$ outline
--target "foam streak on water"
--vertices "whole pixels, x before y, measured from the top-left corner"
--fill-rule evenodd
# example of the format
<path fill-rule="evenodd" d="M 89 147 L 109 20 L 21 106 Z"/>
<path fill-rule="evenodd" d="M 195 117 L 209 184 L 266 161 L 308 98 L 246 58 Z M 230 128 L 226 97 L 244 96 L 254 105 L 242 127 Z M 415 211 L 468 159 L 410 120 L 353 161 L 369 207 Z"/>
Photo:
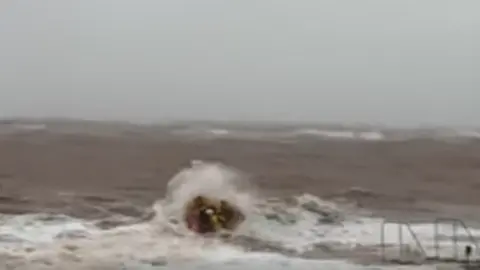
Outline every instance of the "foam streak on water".
<path fill-rule="evenodd" d="M 379 269 L 352 264 L 335 258 L 335 254 L 324 254 L 313 260 L 301 259 L 303 253 L 315 251 L 319 244 L 341 250 L 354 250 L 360 247 L 374 247 L 379 245 L 382 219 L 363 218 L 347 214 L 336 206 L 311 195 L 302 195 L 287 203 L 280 200 L 263 199 L 253 191 L 246 178 L 239 172 L 221 164 L 197 163 L 190 168 L 183 170 L 170 182 L 166 196 L 154 205 L 156 216 L 151 220 L 104 230 L 96 226 L 94 222 L 75 219 L 64 216 L 29 215 L 17 216 L 1 216 L 0 233 L 0 259 L 21 269 L 197 269 L 201 268 L 218 269 L 263 269 L 268 266 L 273 269 Z M 182 205 L 190 198 L 199 193 L 225 198 L 238 205 L 247 215 L 247 219 L 233 239 L 249 239 L 252 241 L 224 241 L 199 237 L 190 233 L 180 221 Z M 419 224 L 413 227 L 429 253 L 433 252 L 433 225 Z M 398 229 L 390 224 L 386 229 L 386 243 L 395 244 L 398 239 Z M 447 238 L 451 233 L 451 226 L 440 226 L 440 232 Z M 440 242 L 442 252 L 446 253 L 452 250 L 445 239 Z M 412 246 L 414 240 L 405 232 L 404 241 Z M 262 244 L 270 247 L 269 253 L 261 248 Z M 434 266 L 422 266 L 426 269 L 434 269 Z M 256 252 L 251 251 L 255 246 L 251 243 L 256 243 Z M 472 231 L 476 235 L 480 236 L 480 231 Z M 288 250 L 291 257 L 284 256 Z"/>
<path fill-rule="evenodd" d="M 171 130 L 172 135 L 198 139 L 212 139 L 221 138 L 263 140 L 278 140 L 286 142 L 292 142 L 303 139 L 338 140 L 379 141 L 404 141 L 422 139 L 445 141 L 463 141 L 476 140 L 480 139 L 480 131 L 477 129 L 461 128 L 456 129 L 452 128 L 438 128 L 432 127 L 428 128 L 394 129 L 379 126 L 375 127 L 356 125 L 352 126 L 324 127 L 316 127 L 312 126 L 308 127 L 293 126 L 280 128 L 280 127 L 270 129 L 257 127 L 253 128 L 229 127 L 211 124 L 213 125 L 194 125 L 184 128 Z"/>

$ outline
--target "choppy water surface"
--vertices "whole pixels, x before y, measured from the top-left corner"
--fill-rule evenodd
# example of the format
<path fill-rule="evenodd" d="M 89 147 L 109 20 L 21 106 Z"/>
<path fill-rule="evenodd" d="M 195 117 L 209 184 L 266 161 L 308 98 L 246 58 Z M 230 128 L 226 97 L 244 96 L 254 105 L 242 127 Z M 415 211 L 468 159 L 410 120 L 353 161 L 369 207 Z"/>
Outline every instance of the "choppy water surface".
<path fill-rule="evenodd" d="M 152 206 L 153 218 L 141 221 L 128 217 L 117 217 L 119 225 L 106 229 L 99 225 L 99 221 L 89 221 L 76 219 L 66 216 L 41 214 L 16 216 L 1 215 L 0 236 L 0 259 L 6 262 L 5 269 L 249 269 L 351 269 L 409 268 L 409 266 L 378 266 L 381 219 L 368 217 L 345 205 L 340 206 L 308 194 L 296 195 L 286 199 L 266 198 L 254 190 L 242 173 L 219 163 L 194 162 L 191 167 L 181 171 L 169 182 L 167 194 Z M 180 222 L 181 210 L 186 201 L 198 193 L 224 198 L 240 206 L 247 215 L 247 219 L 231 240 L 207 239 L 194 235 Z M 419 224 L 413 227 L 429 253 L 433 253 L 433 229 L 431 224 Z M 440 233 L 446 236 L 444 241 L 440 242 L 441 252 L 451 252 L 451 242 L 447 238 L 453 232 L 450 225 L 440 226 Z M 386 243 L 395 244 L 398 239 L 398 229 L 394 224 L 386 227 Z M 413 247 L 413 241 L 405 231 L 403 239 Z M 434 266 L 416 266 L 423 269 L 435 269 Z M 480 231 L 472 230 L 475 235 L 480 235 Z M 363 264 L 355 263 L 360 260 Z"/>

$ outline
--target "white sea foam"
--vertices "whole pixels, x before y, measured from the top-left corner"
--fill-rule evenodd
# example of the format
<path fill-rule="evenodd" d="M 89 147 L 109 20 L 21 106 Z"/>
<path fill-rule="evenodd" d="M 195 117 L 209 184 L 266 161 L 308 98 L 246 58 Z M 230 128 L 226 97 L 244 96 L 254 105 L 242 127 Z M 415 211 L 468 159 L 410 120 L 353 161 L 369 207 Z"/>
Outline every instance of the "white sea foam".
<path fill-rule="evenodd" d="M 176 136 L 182 136 L 197 139 L 234 138 L 236 139 L 265 140 L 269 139 L 274 140 L 280 140 L 284 139 L 295 140 L 306 139 L 304 138 L 323 140 L 338 140 L 379 141 L 405 141 L 419 139 L 425 139 L 446 141 L 471 140 L 475 140 L 480 138 L 480 131 L 473 129 L 443 129 L 439 128 L 423 129 L 402 129 L 374 128 L 362 128 L 364 129 L 354 128 L 350 129 L 346 127 L 341 129 L 327 128 L 286 128 L 278 130 L 273 130 L 257 128 L 250 128 L 246 129 L 236 128 L 225 128 L 199 127 L 197 126 L 193 128 L 175 129 L 170 132 Z"/>
<path fill-rule="evenodd" d="M 322 221 L 325 217 L 321 212 L 332 213 L 340 210 L 335 205 L 308 194 L 296 198 L 296 203 L 286 203 L 282 206 L 280 201 L 273 203 L 254 193 L 248 192 L 251 188 L 246 177 L 239 172 L 222 164 L 197 162 L 192 167 L 182 171 L 169 183 L 167 196 L 155 203 L 156 217 L 152 220 L 105 230 L 100 229 L 91 222 L 63 216 L 49 217 L 42 215 L 2 216 L 0 228 L 0 258 L 10 264 L 18 265 L 19 269 L 41 269 L 45 266 L 49 269 L 86 269 L 96 266 L 105 269 L 163 269 L 171 268 L 196 269 L 203 267 L 227 269 L 263 268 L 267 266 L 283 269 L 317 269 L 321 267 L 328 269 L 372 269 L 337 260 L 306 260 L 298 258 L 288 258 L 279 253 L 251 252 L 250 247 L 215 239 L 206 239 L 192 234 L 180 223 L 181 207 L 192 196 L 199 193 L 226 198 L 240 206 L 247 214 L 247 220 L 237 233 L 237 236 L 247 236 L 258 241 L 268 243 L 282 249 L 294 250 L 299 254 L 313 249 L 319 244 L 334 246 L 341 249 L 349 250 L 364 246 L 378 247 L 380 243 L 380 233 L 383 219 L 365 218 L 347 215 L 330 223 Z M 429 254 L 433 253 L 433 224 L 419 224 L 412 227 Z M 451 225 L 441 225 L 439 231 L 445 238 L 440 240 L 441 253 L 446 255 L 451 254 Z M 386 226 L 385 242 L 392 245 L 398 242 L 398 228 L 393 224 Z M 415 248 L 413 240 L 403 228 L 404 242 Z M 480 236 L 480 230 L 471 230 L 475 236 Z M 460 247 L 467 243 L 463 237 L 459 243 Z M 426 269 L 435 269 L 431 266 L 422 266 Z M 276 215 L 276 219 L 269 218 L 272 214 Z"/>

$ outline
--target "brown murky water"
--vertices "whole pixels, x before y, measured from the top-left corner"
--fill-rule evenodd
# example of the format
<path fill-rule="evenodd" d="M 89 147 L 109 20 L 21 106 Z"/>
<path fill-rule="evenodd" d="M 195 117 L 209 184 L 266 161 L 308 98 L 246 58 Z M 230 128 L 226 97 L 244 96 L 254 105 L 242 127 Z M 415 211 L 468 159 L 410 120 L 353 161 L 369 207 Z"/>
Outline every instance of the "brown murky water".
<path fill-rule="evenodd" d="M 438 216 L 456 217 L 476 221 L 480 213 L 480 142 L 449 143 L 431 140 L 388 141 L 320 140 L 302 139 L 293 143 L 281 140 L 211 139 L 195 139 L 169 135 L 167 129 L 143 130 L 124 130 L 100 124 L 83 126 L 79 124 L 75 128 L 58 125 L 53 128 L 32 131 L 4 132 L 0 135 L 0 212 L 4 214 L 59 213 L 87 220 L 103 220 L 105 228 L 115 227 L 115 222 L 107 220 L 112 213 L 135 218 L 151 218 L 150 206 L 165 194 L 167 181 L 193 160 L 217 161 L 245 172 L 264 197 L 288 197 L 308 193 L 329 201 L 339 202 L 372 211 L 377 215 L 398 219 L 428 219 Z"/>

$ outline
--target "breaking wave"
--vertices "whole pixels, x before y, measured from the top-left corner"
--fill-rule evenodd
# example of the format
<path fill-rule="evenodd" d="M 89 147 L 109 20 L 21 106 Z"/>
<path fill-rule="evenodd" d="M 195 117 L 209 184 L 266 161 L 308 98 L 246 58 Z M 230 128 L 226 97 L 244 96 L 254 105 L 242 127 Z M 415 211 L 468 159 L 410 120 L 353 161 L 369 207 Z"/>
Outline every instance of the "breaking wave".
<path fill-rule="evenodd" d="M 412 129 L 365 128 L 352 128 L 344 127 L 336 129 L 332 128 L 290 128 L 266 129 L 256 128 L 244 129 L 234 128 L 226 129 L 212 128 L 208 127 L 190 127 L 179 129 L 174 129 L 170 132 L 177 137 L 184 137 L 194 139 L 233 139 L 256 140 L 273 140 L 287 142 L 295 142 L 306 139 L 313 140 L 330 140 L 353 141 L 369 141 L 373 142 L 382 141 L 403 141 L 428 140 L 445 142 L 472 141 L 477 141 L 480 137 L 480 131 L 476 129 L 460 129 L 438 128 Z"/>
<path fill-rule="evenodd" d="M 172 268 L 195 269 L 202 267 L 225 269 L 263 268 L 267 266 L 285 269 L 312 269 L 320 266 L 329 269 L 363 269 L 360 265 L 339 261 L 343 257 L 365 257 L 357 250 L 362 250 L 373 256 L 378 256 L 379 230 L 382 220 L 364 217 L 347 205 L 340 206 L 309 194 L 304 194 L 287 198 L 265 198 L 248 182 L 248 175 L 224 164 L 196 161 L 190 167 L 181 171 L 169 182 L 165 196 L 153 205 L 151 218 L 141 220 L 125 215 L 116 227 L 103 228 L 97 224 L 102 221 L 87 221 L 63 215 L 40 214 L 15 216 L 1 215 L 0 236 L 0 259 L 10 266 L 15 265 L 16 269 L 165 269 Z M 226 199 L 236 204 L 246 213 L 247 219 L 230 240 L 208 239 L 192 234 L 181 221 L 181 210 L 186 201 L 198 194 L 204 194 Z M 432 241 L 431 228 L 420 223 L 416 228 L 425 241 Z M 395 243 L 398 237 L 396 227 L 387 228 L 386 243 Z M 442 228 L 445 235 L 449 235 L 448 229 Z"/>

